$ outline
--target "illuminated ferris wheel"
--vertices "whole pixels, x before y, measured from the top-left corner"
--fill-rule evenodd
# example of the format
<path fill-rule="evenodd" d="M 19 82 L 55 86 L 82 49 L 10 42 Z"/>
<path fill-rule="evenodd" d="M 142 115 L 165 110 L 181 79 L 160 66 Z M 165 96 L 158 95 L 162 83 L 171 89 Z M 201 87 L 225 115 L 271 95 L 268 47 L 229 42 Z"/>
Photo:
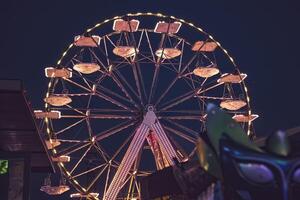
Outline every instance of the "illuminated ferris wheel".
<path fill-rule="evenodd" d="M 48 136 L 46 143 L 52 153 L 53 159 L 64 175 L 78 192 L 70 197 L 107 200 L 122 199 L 141 199 L 141 190 L 140 179 L 156 171 L 172 165 L 176 162 L 183 162 L 194 158 L 196 140 L 205 132 L 206 110 L 207 103 L 215 103 L 232 115 L 233 119 L 240 123 L 250 136 L 252 121 L 258 116 L 251 113 L 249 98 L 244 80 L 248 76 L 239 70 L 233 59 L 221 45 L 210 35 L 193 24 L 172 16 L 150 13 L 135 13 L 108 19 L 87 30 L 84 34 L 75 37 L 74 41 L 64 53 L 55 67 L 45 68 L 45 74 L 49 79 L 48 89 L 45 99 L 45 111 L 35 111 L 36 118 L 44 119 Z"/>

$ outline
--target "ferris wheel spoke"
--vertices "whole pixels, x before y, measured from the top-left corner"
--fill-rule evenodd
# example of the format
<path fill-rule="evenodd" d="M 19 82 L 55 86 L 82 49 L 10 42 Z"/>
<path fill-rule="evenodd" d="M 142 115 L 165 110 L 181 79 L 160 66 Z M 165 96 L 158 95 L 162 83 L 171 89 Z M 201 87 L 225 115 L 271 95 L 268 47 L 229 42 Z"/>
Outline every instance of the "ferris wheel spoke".
<path fill-rule="evenodd" d="M 115 72 L 117 76 L 115 77 L 118 78 L 119 76 L 120 82 L 121 80 L 124 84 L 125 82 L 125 84 L 136 97 L 139 98 L 139 96 L 133 88 L 126 80 L 124 76 L 118 71 L 113 71 Z"/>
<path fill-rule="evenodd" d="M 159 105 L 160 102 L 166 95 L 174 85 L 178 79 L 178 76 L 176 76 L 173 80 L 168 86 L 166 90 L 164 91 L 162 95 L 160 95 L 159 99 L 156 101 L 155 106 L 155 107 Z"/>
<path fill-rule="evenodd" d="M 95 93 L 95 96 L 97 96 L 103 99 L 112 103 L 113 104 L 125 109 L 126 110 L 133 112 L 134 111 L 122 103 L 114 99 L 113 98 L 102 93 L 99 93 L 97 90 Z"/>
<path fill-rule="evenodd" d="M 180 137 L 194 144 L 196 144 L 196 139 L 186 134 L 182 133 L 182 132 L 170 127 L 166 125 L 163 126 L 163 127 L 170 132 L 171 132 Z"/>
<path fill-rule="evenodd" d="M 187 62 L 188 63 L 183 66 L 181 72 L 180 70 L 180 75 L 183 75 L 187 68 L 194 62 L 197 57 L 197 55 L 195 55 Z"/>
<path fill-rule="evenodd" d="M 69 172 L 71 174 L 74 172 L 79 165 L 90 150 L 93 145 L 90 145 L 85 151 L 73 167 Z"/>
<path fill-rule="evenodd" d="M 132 103 L 136 108 L 140 108 L 139 107 L 135 101 L 134 101 L 132 97 L 124 86 L 121 82 L 122 81 L 118 80 L 116 76 L 112 73 L 111 74 L 112 79 L 116 82 L 119 87 L 130 101 L 130 103 Z"/>
<path fill-rule="evenodd" d="M 117 150 L 111 158 L 111 160 L 114 160 L 121 151 L 128 143 L 132 138 L 136 132 L 138 128 L 138 126 L 135 131 L 130 134 L 122 144 Z"/>
<path fill-rule="evenodd" d="M 131 68 L 133 72 L 136 86 L 138 91 L 138 96 L 140 100 L 142 105 L 144 105 L 143 100 L 141 89 L 139 77 L 137 69 L 137 66 L 134 64 L 133 63 Z"/>
<path fill-rule="evenodd" d="M 152 59 L 152 62 L 155 62 L 155 58 L 153 49 L 149 38 L 148 32 L 145 28 L 145 35 L 147 40 L 148 46 L 150 50 L 152 57 L 153 61 Z"/>
<path fill-rule="evenodd" d="M 173 99 L 163 105 L 162 106 L 161 111 L 164 111 L 177 105 L 195 96 L 195 91 L 192 91 L 188 92 L 175 98 L 176 99 Z"/>
<path fill-rule="evenodd" d="M 60 134 L 61 133 L 62 133 L 72 128 L 73 127 L 74 127 L 79 124 L 85 120 L 85 118 L 83 118 L 78 121 L 74 123 L 73 123 L 70 125 L 56 132 L 53 133 L 56 135 L 56 136 Z"/>
<path fill-rule="evenodd" d="M 94 51 L 89 48 L 90 53 L 92 54 L 97 61 L 101 66 L 102 67 L 104 68 L 107 73 L 108 69 L 106 67 L 106 66 L 101 60 L 95 53 Z M 108 57 L 102 52 L 102 48 L 101 50 L 99 46 L 98 49 L 100 49 L 100 52 L 105 55 L 105 56 L 108 60 Z M 100 70 L 102 73 L 106 73 L 104 71 Z"/>
<path fill-rule="evenodd" d="M 162 36 L 161 41 L 159 47 L 160 48 L 162 48 L 161 52 L 162 51 L 160 56 L 158 57 L 156 62 L 154 66 L 155 66 L 155 69 L 154 74 L 152 80 L 149 96 L 148 100 L 148 104 L 150 104 L 152 100 L 153 95 L 155 92 L 158 79 L 158 75 L 160 71 L 160 67 L 162 62 L 163 62 L 163 58 L 162 60 L 164 54 L 165 48 L 166 37 L 166 33 L 165 32 Z M 169 32 L 170 24 L 169 22 L 167 29 L 167 32 Z"/>
<path fill-rule="evenodd" d="M 188 157 L 189 157 L 189 159 L 193 157 L 195 154 L 197 150 L 197 147 L 194 147 L 194 148 L 190 153 Z"/>
<path fill-rule="evenodd" d="M 223 97 L 221 97 L 209 96 L 197 95 L 198 98 L 205 99 L 220 100 L 230 100 L 234 98 Z"/>
<path fill-rule="evenodd" d="M 58 152 L 56 155 L 58 156 L 65 155 L 69 155 L 77 151 L 81 150 L 81 149 L 86 147 L 90 145 L 91 144 L 90 141 L 86 141 L 88 142 L 84 142 L 78 143 L 67 148 Z"/>
<path fill-rule="evenodd" d="M 88 170 L 82 172 L 75 175 L 72 175 L 73 180 L 74 179 L 86 174 L 87 174 L 96 170 L 105 166 L 106 165 L 108 164 L 106 163 L 104 163 Z"/>
<path fill-rule="evenodd" d="M 209 87 L 205 88 L 202 87 L 202 86 L 198 89 L 197 90 L 196 94 L 197 92 L 197 96 L 198 95 L 213 89 L 224 84 L 224 82 L 219 82 L 221 83 L 217 83 Z"/>
<path fill-rule="evenodd" d="M 157 118 L 161 119 L 165 119 L 180 120 L 191 120 L 204 121 L 204 116 L 202 115 L 197 115 L 199 116 L 193 115 L 182 115 L 180 116 L 161 116 Z"/>
<path fill-rule="evenodd" d="M 122 99 L 122 100 L 127 102 L 128 103 L 135 105 L 130 99 L 129 97 L 129 99 L 124 97 L 125 96 L 122 96 L 104 87 L 100 85 L 98 85 L 96 86 L 100 89 L 99 92 L 101 93 L 105 92 L 120 99 Z"/>
<path fill-rule="evenodd" d="M 107 46 L 106 41 L 106 37 L 103 37 L 104 51 L 105 49 L 106 61 L 108 66 L 111 65 L 110 59 L 109 59 Z"/>
<path fill-rule="evenodd" d="M 158 113 L 162 113 L 162 115 L 168 115 L 166 116 L 171 115 L 173 116 L 175 114 L 188 114 L 201 115 L 201 111 L 195 110 L 178 110 L 172 109 L 174 110 L 170 110 L 158 111 Z"/>
<path fill-rule="evenodd" d="M 90 191 L 90 190 L 101 176 L 103 174 L 107 167 L 107 164 L 97 175 L 89 185 L 86 190 L 89 191 Z"/>
<path fill-rule="evenodd" d="M 68 114 L 70 115 L 65 114 L 60 116 L 62 117 L 60 118 L 86 118 L 86 115 L 74 115 Z"/>
<path fill-rule="evenodd" d="M 140 81 L 143 93 L 147 100 L 147 96 L 146 92 L 143 78 L 140 67 L 139 62 L 136 62 L 136 60 L 139 54 L 138 54 L 137 50 L 139 47 L 142 39 L 143 33 L 143 31 L 142 30 L 140 37 L 139 42 L 137 45 L 135 38 L 135 37 L 131 29 L 131 26 L 129 20 L 127 20 L 127 22 L 129 26 L 130 31 L 129 33 L 131 37 L 131 39 L 133 42 L 134 47 L 135 55 L 133 59 L 133 61 L 131 61 L 135 67 L 140 80 L 138 81 Z M 127 35 L 127 33 L 124 34 Z"/>
<path fill-rule="evenodd" d="M 167 121 L 171 124 L 172 124 L 177 127 L 183 130 L 187 133 L 191 134 L 195 137 L 198 137 L 199 135 L 199 133 L 183 125 L 178 123 L 173 120 L 165 119 Z"/>
<path fill-rule="evenodd" d="M 107 164 L 108 162 L 109 155 L 103 150 L 103 149 L 97 140 L 94 141 L 94 146 L 96 150 L 102 157 Z"/>
<path fill-rule="evenodd" d="M 90 114 L 88 117 L 88 118 L 93 119 L 133 119 L 134 117 L 135 116 L 121 115 L 105 114 Z"/>
<path fill-rule="evenodd" d="M 96 141 L 99 141 L 104 139 L 110 136 L 119 132 L 132 126 L 137 123 L 136 122 L 135 120 L 129 120 L 127 121 L 126 121 L 117 125 L 114 127 L 108 130 L 106 130 L 102 132 L 95 134 L 95 136 L 94 136 Z"/>

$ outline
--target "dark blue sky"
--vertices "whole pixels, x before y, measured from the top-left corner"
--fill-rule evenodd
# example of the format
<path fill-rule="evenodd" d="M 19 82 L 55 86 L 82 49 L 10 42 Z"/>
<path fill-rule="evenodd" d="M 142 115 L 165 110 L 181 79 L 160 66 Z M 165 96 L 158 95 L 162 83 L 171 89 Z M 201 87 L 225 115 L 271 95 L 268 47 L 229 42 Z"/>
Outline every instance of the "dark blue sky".
<path fill-rule="evenodd" d="M 34 108 L 42 108 L 42 101 L 48 80 L 44 77 L 44 67 L 54 64 L 64 50 L 72 40 L 74 36 L 82 33 L 85 29 L 106 18 L 131 12 L 160 12 L 188 20 L 201 27 L 216 38 L 233 56 L 242 71 L 248 74 L 246 82 L 250 91 L 252 109 L 261 117 L 255 122 L 256 132 L 263 135 L 267 134 L 277 129 L 286 129 L 300 125 L 299 115 L 300 111 L 300 59 L 299 40 L 300 30 L 300 7 L 296 1 L 281 0 L 271 1 L 252 1 L 210 0 L 204 1 L 198 0 L 190 1 L 186 0 L 160 1 L 131 1 L 127 0 L 117 1 L 100 0 L 94 1 L 51 1 L 11 0 L 6 3 L 2 2 L 0 8 L 0 51 L 1 65 L 0 78 L 17 78 L 23 80 Z"/>

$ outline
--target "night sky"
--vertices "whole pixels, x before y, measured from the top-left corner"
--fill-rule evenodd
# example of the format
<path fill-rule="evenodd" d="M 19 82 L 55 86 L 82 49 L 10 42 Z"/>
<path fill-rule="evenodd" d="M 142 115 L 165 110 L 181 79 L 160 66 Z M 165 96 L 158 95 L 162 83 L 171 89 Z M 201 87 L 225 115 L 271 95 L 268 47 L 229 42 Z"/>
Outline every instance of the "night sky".
<path fill-rule="evenodd" d="M 188 20 L 201 27 L 216 38 L 229 52 L 235 59 L 241 71 L 248 74 L 246 81 L 251 99 L 251 104 L 254 112 L 261 116 L 255 123 L 256 135 L 266 135 L 278 129 L 286 129 L 299 126 L 300 96 L 299 88 L 300 84 L 300 52 L 299 48 L 300 42 L 300 7 L 296 1 L 281 0 L 271 1 L 218 1 L 214 0 L 204 1 L 175 0 L 171 1 L 130 1 L 126 0 L 118 1 L 33 1 L 11 0 L 5 3 L 1 1 L 0 12 L 0 55 L 1 61 L 0 79 L 22 79 L 34 109 L 43 108 L 43 103 L 42 99 L 46 91 L 47 80 L 44 76 L 44 67 L 54 65 L 61 54 L 72 41 L 74 36 L 80 34 L 89 27 L 112 16 L 133 12 L 159 12 Z M 35 176 L 32 188 L 32 199 L 47 199 L 47 195 L 39 193 L 39 183 L 42 179 L 41 176 Z"/>

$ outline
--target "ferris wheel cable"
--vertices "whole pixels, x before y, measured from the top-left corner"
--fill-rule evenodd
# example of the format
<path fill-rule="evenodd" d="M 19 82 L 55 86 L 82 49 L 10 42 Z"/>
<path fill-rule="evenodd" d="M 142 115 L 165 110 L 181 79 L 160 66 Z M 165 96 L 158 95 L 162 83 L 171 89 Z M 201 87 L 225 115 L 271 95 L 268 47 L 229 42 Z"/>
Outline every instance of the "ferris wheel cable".
<path fill-rule="evenodd" d="M 155 58 L 152 46 L 151 45 L 149 37 L 148 32 L 149 31 L 145 30 L 146 39 L 147 39 L 148 46 L 150 49 L 150 50 L 152 57 L 153 60 L 151 61 L 155 62 Z"/>
<path fill-rule="evenodd" d="M 104 64 L 100 59 L 95 53 L 94 51 L 89 48 L 88 49 L 89 51 L 95 58 L 99 63 L 105 70 L 105 72 L 101 71 L 103 72 L 101 73 L 105 73 L 106 72 L 107 74 L 108 70 L 109 69 L 107 69 L 105 64 L 104 66 Z"/>
<path fill-rule="evenodd" d="M 193 114 L 202 114 L 201 111 L 191 110 L 166 110 L 162 111 L 158 111 L 157 113 L 161 113 L 161 114 L 165 113 L 166 114 L 170 113 L 171 114 L 178 113 Z"/>
<path fill-rule="evenodd" d="M 87 115 L 61 115 L 61 118 L 84 118 L 85 120 L 86 116 Z"/>
<path fill-rule="evenodd" d="M 183 125 L 178 123 L 173 120 L 165 119 L 165 120 L 171 124 L 172 124 L 177 127 L 183 129 L 181 130 L 187 131 L 185 132 L 192 135 L 196 138 L 199 137 L 199 133 Z"/>
<path fill-rule="evenodd" d="M 108 53 L 106 41 L 105 37 L 101 37 L 103 38 L 104 50 L 105 48 L 106 61 L 108 66 L 111 64 L 110 59 L 108 57 Z"/>
<path fill-rule="evenodd" d="M 74 123 L 73 123 L 70 125 L 56 132 L 54 132 L 54 136 L 55 134 L 56 136 L 60 134 L 61 133 L 62 133 L 68 130 L 73 127 L 74 127 L 79 124 L 85 120 L 85 118 L 83 118 L 78 121 Z"/>
<path fill-rule="evenodd" d="M 164 129 L 168 130 L 169 132 L 173 133 L 178 136 L 194 144 L 196 144 L 196 139 L 188 135 L 181 132 L 166 125 L 163 125 Z"/>
<path fill-rule="evenodd" d="M 111 97 L 98 92 L 99 91 L 95 91 L 94 95 L 106 100 L 107 101 L 111 102 L 113 104 L 123 108 L 126 110 L 133 112 L 134 111 L 122 103 L 116 100 Z"/>
<path fill-rule="evenodd" d="M 106 194 L 107 189 L 108 185 L 109 178 L 110 176 L 111 169 L 111 165 L 109 162 L 108 167 L 108 169 L 106 177 L 104 189 L 103 194 Z M 102 198 L 103 200 L 103 197 Z"/>
<path fill-rule="evenodd" d="M 234 98 L 228 97 L 221 97 L 209 96 L 197 95 L 198 98 L 206 99 L 221 100 L 231 100 Z"/>
<path fill-rule="evenodd" d="M 136 108 L 140 108 L 139 107 L 135 101 L 133 99 L 129 93 L 123 85 L 120 80 L 119 81 L 113 73 L 111 73 L 111 76 L 112 78 L 117 84 L 125 94 L 127 98 L 129 98 L 130 101 Z"/>
<path fill-rule="evenodd" d="M 215 88 L 224 84 L 224 82 L 219 82 L 221 83 L 218 83 L 214 85 L 204 89 L 202 87 L 196 90 L 198 91 L 196 92 L 197 94 L 198 95 L 208 91 Z"/>
<path fill-rule="evenodd" d="M 86 191 L 90 191 L 91 188 L 101 176 L 103 174 L 107 167 L 107 164 L 97 175 L 93 180 L 88 186 L 86 190 Z"/>
<path fill-rule="evenodd" d="M 87 124 L 86 124 L 88 129 L 89 137 L 92 138 L 92 130 L 89 118 L 85 118 L 87 119 L 85 120 Z"/>
<path fill-rule="evenodd" d="M 85 171 L 75 175 L 72 175 L 73 180 L 74 179 L 86 174 L 90 172 L 92 172 L 98 169 L 103 167 L 104 166 L 108 164 L 106 163 L 104 163 L 95 167 Z"/>
<path fill-rule="evenodd" d="M 69 172 L 71 174 L 71 176 L 74 171 L 82 161 L 86 155 L 90 150 L 93 145 L 90 145 L 82 155 L 80 158 Z"/>
<path fill-rule="evenodd" d="M 195 91 L 191 91 L 186 93 L 182 95 L 181 95 L 174 99 L 173 99 L 162 105 L 162 108 L 159 110 L 166 110 L 175 106 L 176 105 L 177 105 L 195 96 Z"/>
<path fill-rule="evenodd" d="M 96 141 L 100 141 L 110 136 L 123 130 L 136 124 L 137 122 L 137 120 L 128 120 L 115 126 L 109 129 L 102 132 L 98 133 L 94 135 Z"/>
<path fill-rule="evenodd" d="M 181 55 L 180 54 L 180 59 L 179 63 L 180 63 L 178 68 L 178 72 L 182 71 L 181 70 L 182 63 L 183 53 Z M 181 51 L 183 52 L 184 48 L 184 43 L 186 42 L 182 42 Z"/>
<path fill-rule="evenodd" d="M 181 76 L 182 74 L 189 65 L 191 65 L 191 64 L 196 57 L 196 56 L 195 54 L 185 66 L 184 66 L 182 71 L 180 72 L 179 73 L 173 80 L 169 85 L 168 87 L 159 98 L 155 104 L 156 108 L 158 106 L 160 102 L 166 95 L 176 82 Z"/>
<path fill-rule="evenodd" d="M 125 84 L 136 97 L 139 98 L 139 96 L 132 87 L 126 80 L 122 74 L 118 71 L 114 71 L 116 74 Z"/>
<path fill-rule="evenodd" d="M 150 92 L 148 100 L 148 103 L 149 105 L 152 100 L 153 93 L 155 93 L 156 88 L 156 84 L 158 76 L 160 70 L 160 66 L 162 62 L 163 54 L 164 56 L 165 47 L 166 37 L 168 37 L 166 33 L 162 34 L 161 42 L 159 46 L 159 49 L 162 48 L 162 52 L 160 56 L 156 62 L 155 67 L 154 75 L 152 79 L 151 87 L 150 88 Z M 169 32 L 170 24 L 168 22 L 167 33 Z"/>
<path fill-rule="evenodd" d="M 204 121 L 203 116 L 201 115 L 197 116 L 193 115 L 195 116 L 188 115 L 184 115 L 186 116 L 161 116 L 157 118 L 160 119 L 166 119 L 181 120 L 197 120 Z"/>
<path fill-rule="evenodd" d="M 135 62 L 132 62 L 131 65 L 132 65 L 131 69 L 132 69 L 135 81 L 136 86 L 138 91 L 138 96 L 140 100 L 142 105 L 144 105 L 143 100 L 142 94 L 141 91 L 141 87 L 139 77 L 137 70 L 137 65 L 136 67 Z"/>
<path fill-rule="evenodd" d="M 174 64 L 171 60 L 167 59 L 166 60 L 168 63 L 165 62 L 161 64 L 161 67 L 163 67 L 167 69 L 176 73 L 177 75 L 178 72 L 175 65 Z"/>
<path fill-rule="evenodd" d="M 101 90 L 98 92 L 105 92 L 110 94 L 114 96 L 127 102 L 128 103 L 133 104 L 131 105 L 136 105 L 135 102 L 131 102 L 134 100 L 130 100 L 129 96 L 128 98 L 125 98 L 125 97 L 118 94 L 109 89 L 104 87 L 100 85 L 97 85 L 97 87 Z"/>
<path fill-rule="evenodd" d="M 141 42 L 145 31 L 146 30 L 142 29 L 141 33 L 137 47 L 139 50 L 140 48 Z"/>
<path fill-rule="evenodd" d="M 100 145 L 96 140 L 94 144 L 93 144 L 97 152 L 98 152 L 107 164 L 109 161 L 108 162 L 109 158 L 108 160 L 109 157 L 107 153 L 103 150 L 102 149 Z"/>
<path fill-rule="evenodd" d="M 190 153 L 188 157 L 189 157 L 190 160 L 195 154 L 197 150 L 197 147 L 194 147 L 194 148 Z"/>
<path fill-rule="evenodd" d="M 128 116 L 120 115 L 104 114 L 92 114 L 90 115 L 86 118 L 95 119 L 132 119 L 135 117 L 133 116 Z"/>
<path fill-rule="evenodd" d="M 114 154 L 111 158 L 111 160 L 114 160 L 115 158 L 121 151 L 125 146 L 132 138 L 134 135 L 136 131 L 135 131 L 131 133 L 121 145 Z"/>
<path fill-rule="evenodd" d="M 79 150 L 80 150 L 85 147 L 91 144 L 90 143 L 89 141 L 88 143 L 82 144 L 78 143 L 74 145 L 72 145 L 72 146 L 57 152 L 56 156 L 66 155 L 64 156 L 66 156 L 71 154 Z"/>

